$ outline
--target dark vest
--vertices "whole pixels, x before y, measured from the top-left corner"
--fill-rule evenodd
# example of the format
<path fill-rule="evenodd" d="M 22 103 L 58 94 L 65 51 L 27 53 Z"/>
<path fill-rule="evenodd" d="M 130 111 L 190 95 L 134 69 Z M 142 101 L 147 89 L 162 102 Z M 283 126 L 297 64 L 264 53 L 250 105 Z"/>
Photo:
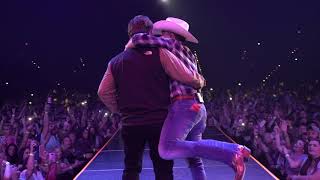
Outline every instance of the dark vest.
<path fill-rule="evenodd" d="M 169 79 L 163 69 L 160 60 L 158 48 L 136 48 L 134 49 L 128 49 L 112 59 L 110 62 L 111 68 L 115 83 L 117 92 L 117 100 L 118 106 L 122 115 L 122 125 L 127 126 L 137 125 L 158 124 L 163 123 L 167 115 L 168 109 L 170 103 L 169 92 Z M 151 51 L 153 55 L 145 55 L 145 51 Z"/>

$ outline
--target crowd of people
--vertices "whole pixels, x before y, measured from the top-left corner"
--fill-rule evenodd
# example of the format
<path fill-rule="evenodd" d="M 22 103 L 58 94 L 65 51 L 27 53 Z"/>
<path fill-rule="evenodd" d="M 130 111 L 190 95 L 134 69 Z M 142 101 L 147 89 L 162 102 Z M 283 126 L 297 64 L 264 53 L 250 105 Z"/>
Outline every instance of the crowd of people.
<path fill-rule="evenodd" d="M 31 177 L 35 179 L 72 179 L 95 153 L 115 132 L 119 126 L 119 117 L 111 114 L 95 96 L 74 94 L 70 96 L 49 96 L 47 99 L 7 103 L 2 106 L 0 120 L 0 162 L 2 162 L 0 179 L 27 179 Z M 299 88 L 287 90 L 283 85 L 268 87 L 262 87 L 254 89 L 237 89 L 218 92 L 214 91 L 208 91 L 207 95 L 211 96 L 210 101 L 206 102 L 208 114 L 208 124 L 220 128 L 235 139 L 239 143 L 250 147 L 253 155 L 277 176 L 281 178 L 291 178 L 298 174 L 309 175 L 320 168 L 320 82 L 310 84 L 303 84 Z"/>
<path fill-rule="evenodd" d="M 213 92 L 213 98 L 207 103 L 208 115 L 208 124 L 216 126 L 223 130 L 232 137 L 240 144 L 244 144 L 251 148 L 253 155 L 277 176 L 282 179 L 289 178 L 293 179 L 298 175 L 313 175 L 320 167 L 320 141 L 319 137 L 320 119 L 320 85 L 318 81 L 314 83 L 302 84 L 301 86 L 287 90 L 282 82 L 279 86 L 266 87 L 262 86 L 256 89 L 243 89 L 229 90 L 221 92 Z"/>
<path fill-rule="evenodd" d="M 11 179 L 72 179 L 82 168 L 118 129 L 119 119 L 116 115 L 112 115 L 106 109 L 96 96 L 74 94 L 68 97 L 67 95 L 59 95 L 54 91 L 46 98 L 38 98 L 33 97 L 32 101 L 25 100 L 21 102 L 10 102 L 6 103 L 1 107 L 0 116 L 0 179 L 10 180 Z"/>

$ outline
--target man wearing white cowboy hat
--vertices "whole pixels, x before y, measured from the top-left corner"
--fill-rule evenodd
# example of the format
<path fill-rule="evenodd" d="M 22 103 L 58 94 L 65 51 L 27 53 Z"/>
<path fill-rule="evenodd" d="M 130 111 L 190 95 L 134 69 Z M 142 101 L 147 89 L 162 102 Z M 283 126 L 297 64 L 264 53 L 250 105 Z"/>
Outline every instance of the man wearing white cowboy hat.
<path fill-rule="evenodd" d="M 199 180 L 207 179 L 201 158 L 205 158 L 224 162 L 234 169 L 235 173 L 235 179 L 239 180 L 244 178 L 245 170 L 244 158 L 248 158 L 250 154 L 250 150 L 246 147 L 241 145 L 213 140 L 208 139 L 204 140 L 202 137 L 206 124 L 206 110 L 202 100 L 199 97 L 196 89 L 175 80 L 170 80 L 170 95 L 172 104 L 169 109 L 169 113 L 162 128 L 159 145 L 159 152 L 161 157 L 165 159 L 187 158 L 194 179 Z M 190 49 L 183 45 L 180 41 L 187 41 L 198 44 L 198 40 L 189 32 L 189 26 L 187 22 L 177 18 L 170 17 L 166 19 L 156 22 L 153 27 L 155 33 L 161 33 L 162 37 L 157 37 L 146 34 L 137 34 L 133 36 L 126 47 L 159 47 L 168 49 L 189 68 L 194 71 L 197 71 L 196 60 Z"/>

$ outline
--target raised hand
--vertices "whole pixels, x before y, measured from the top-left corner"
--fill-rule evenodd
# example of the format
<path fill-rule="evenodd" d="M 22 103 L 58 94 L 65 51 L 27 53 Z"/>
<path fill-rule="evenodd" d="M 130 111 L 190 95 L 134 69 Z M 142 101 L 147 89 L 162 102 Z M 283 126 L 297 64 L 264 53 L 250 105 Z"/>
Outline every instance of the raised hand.
<path fill-rule="evenodd" d="M 26 105 L 26 103 L 23 103 L 22 108 L 19 114 L 18 118 L 20 118 L 25 115 Z"/>
<path fill-rule="evenodd" d="M 44 110 L 44 112 L 50 112 L 51 110 L 51 104 L 49 103 L 45 103 Z"/>
<path fill-rule="evenodd" d="M 15 116 L 16 110 L 16 108 L 14 106 L 12 109 L 12 116 Z"/>
<path fill-rule="evenodd" d="M 32 140 L 30 144 L 30 151 L 33 152 L 35 147 L 37 144 L 38 143 L 34 140 Z"/>
<path fill-rule="evenodd" d="M 281 121 L 280 126 L 281 131 L 283 132 L 287 132 L 288 126 L 288 122 L 286 121 Z"/>
<path fill-rule="evenodd" d="M 289 150 L 287 148 L 283 146 L 282 149 L 282 150 L 285 155 L 289 153 Z"/>
<path fill-rule="evenodd" d="M 279 135 L 280 133 L 280 129 L 278 125 L 277 124 L 274 128 L 274 131 L 276 135 Z"/>

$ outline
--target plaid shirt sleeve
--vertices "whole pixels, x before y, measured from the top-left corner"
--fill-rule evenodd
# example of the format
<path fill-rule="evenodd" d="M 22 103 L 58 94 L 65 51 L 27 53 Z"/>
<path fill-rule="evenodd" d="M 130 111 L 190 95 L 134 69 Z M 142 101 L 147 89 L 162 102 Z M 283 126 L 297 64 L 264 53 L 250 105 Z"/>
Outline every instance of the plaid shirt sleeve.
<path fill-rule="evenodd" d="M 173 40 L 171 40 L 167 38 L 157 37 L 143 33 L 137 33 L 139 34 L 135 34 L 132 38 L 132 42 L 135 46 L 140 47 L 159 47 L 168 49 L 170 51 L 174 50 L 173 49 Z"/>

